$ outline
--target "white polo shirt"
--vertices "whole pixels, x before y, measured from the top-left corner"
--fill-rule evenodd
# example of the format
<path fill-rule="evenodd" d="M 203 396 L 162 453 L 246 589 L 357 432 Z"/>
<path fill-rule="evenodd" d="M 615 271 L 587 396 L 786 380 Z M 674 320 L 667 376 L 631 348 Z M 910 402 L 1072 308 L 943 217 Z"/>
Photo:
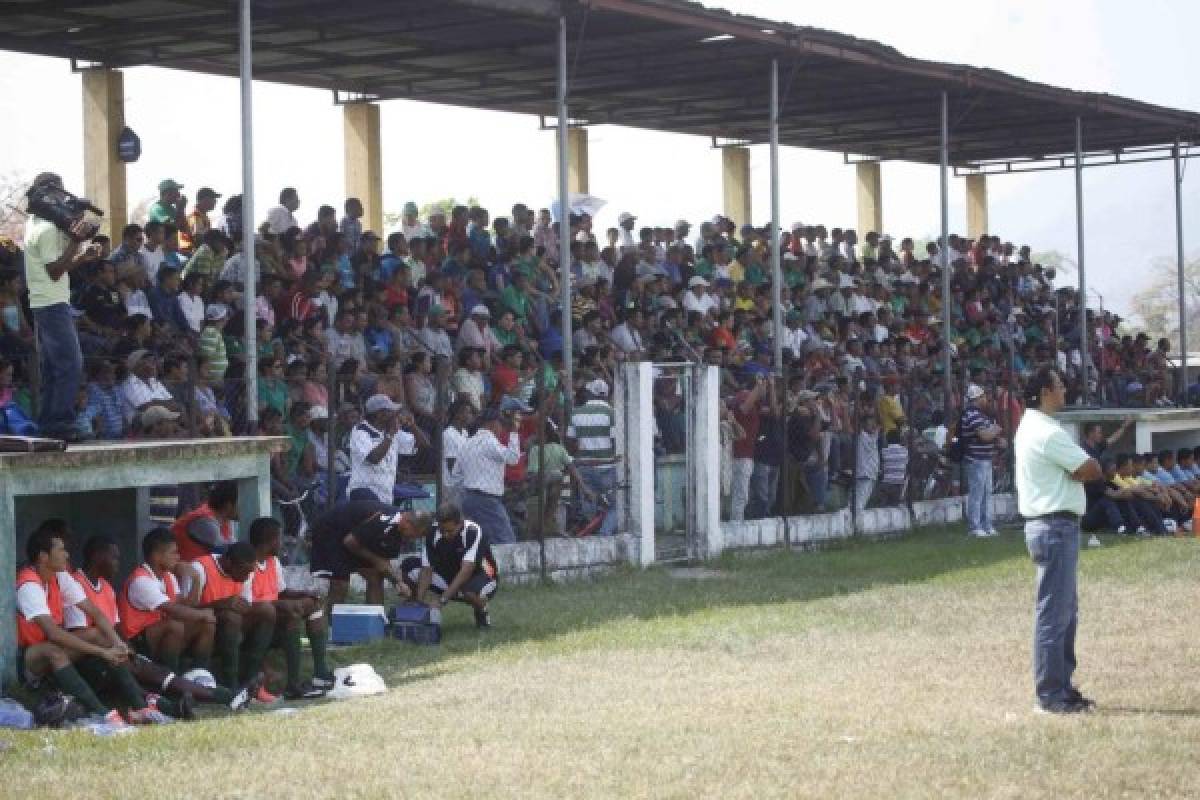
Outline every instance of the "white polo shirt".
<path fill-rule="evenodd" d="M 1035 409 L 1028 409 L 1023 414 L 1013 441 L 1015 456 L 1015 477 L 1019 513 L 1027 518 L 1065 511 L 1082 516 L 1086 511 L 1086 494 L 1082 483 L 1070 477 L 1071 473 L 1080 468 L 1090 457 L 1053 418 Z"/>
<path fill-rule="evenodd" d="M 393 502 L 397 463 L 400 455 L 412 455 L 416 453 L 416 441 L 414 435 L 399 430 L 393 437 L 390 448 L 378 463 L 372 464 L 367 459 L 367 455 L 379 445 L 384 436 L 383 432 L 364 421 L 355 426 L 350 438 L 351 473 L 347 493 L 361 488 L 370 490 L 381 502 L 389 504 Z"/>

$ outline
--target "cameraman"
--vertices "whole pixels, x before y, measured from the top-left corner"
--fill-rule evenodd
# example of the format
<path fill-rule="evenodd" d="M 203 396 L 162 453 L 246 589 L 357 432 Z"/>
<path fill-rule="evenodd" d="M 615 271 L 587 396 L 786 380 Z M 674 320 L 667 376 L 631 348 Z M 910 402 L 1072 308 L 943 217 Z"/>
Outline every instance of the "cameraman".
<path fill-rule="evenodd" d="M 83 246 L 82 242 L 93 234 L 93 227 L 83 219 L 74 222 L 66 234 L 51 221 L 31 213 L 27 222 L 25 236 L 25 277 L 37 334 L 41 373 L 41 412 L 39 422 L 41 435 L 71 440 L 77 437 L 73 430 L 76 396 L 82 377 L 82 356 L 70 304 L 69 273 L 96 258 L 101 248 L 96 243 Z M 42 184 L 62 188 L 61 177 L 52 173 L 42 173 L 35 178 L 34 185 Z"/>

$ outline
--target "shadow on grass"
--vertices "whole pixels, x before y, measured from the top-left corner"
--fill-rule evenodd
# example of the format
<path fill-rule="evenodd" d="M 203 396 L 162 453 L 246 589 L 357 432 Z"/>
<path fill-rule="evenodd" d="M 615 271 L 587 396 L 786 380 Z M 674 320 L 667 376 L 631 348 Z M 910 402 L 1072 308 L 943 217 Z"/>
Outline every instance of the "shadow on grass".
<path fill-rule="evenodd" d="M 1200 709 L 1192 708 L 1150 708 L 1097 706 L 1094 713 L 1121 716 L 1161 716 L 1190 718 L 1195 717 L 1200 717 Z"/>
<path fill-rule="evenodd" d="M 905 537 L 877 541 L 857 539 L 839 542 L 817 552 L 766 550 L 727 555 L 704 566 L 719 575 L 700 580 L 673 577 L 667 568 L 640 570 L 625 568 L 593 581 L 502 588 L 492 606 L 493 629 L 476 632 L 467 607 L 456 604 L 445 612 L 442 644 L 434 648 L 386 640 L 335 651 L 337 663 L 370 662 L 392 687 L 426 679 L 432 663 L 508 646 L 549 641 L 594 630 L 612 622 L 647 621 L 678 617 L 682 627 L 689 616 L 732 607 L 816 601 L 896 585 L 949 581 L 969 587 L 974 572 L 1010 561 L 1014 570 L 1029 568 L 1023 538 L 1014 534 L 986 540 L 968 539 L 960 526 L 919 530 Z"/>

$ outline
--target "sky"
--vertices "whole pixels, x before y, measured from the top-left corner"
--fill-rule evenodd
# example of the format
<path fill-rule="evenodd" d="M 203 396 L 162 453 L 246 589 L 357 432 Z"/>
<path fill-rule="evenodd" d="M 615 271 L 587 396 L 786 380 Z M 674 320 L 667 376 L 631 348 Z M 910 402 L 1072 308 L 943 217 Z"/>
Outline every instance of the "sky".
<path fill-rule="evenodd" d="M 1200 27 L 1200 3 L 1187 0 L 1140 0 L 1133 14 L 1128 0 L 950 0 L 802 2 L 798 0 L 710 0 L 706 5 L 880 41 L 913 57 L 988 67 L 1067 88 L 1110 93 L 1186 110 L 1200 111 L 1199 60 L 1188 33 Z M 517 201 L 547 207 L 555 193 L 554 131 L 540 130 L 538 118 L 392 99 L 381 104 L 385 212 L 397 212 L 408 199 L 423 204 L 446 197 L 477 197 L 497 215 Z M 185 184 L 190 197 L 203 184 L 230 195 L 241 190 L 238 81 L 153 68 L 126 70 L 126 121 L 141 137 L 144 155 L 128 169 L 129 208 L 154 195 L 158 181 L 169 176 Z M 1152 262 L 1175 255 L 1174 199 L 1171 162 L 1085 169 L 1085 255 L 1091 303 L 1128 313 L 1133 293 L 1149 284 Z M 720 155 L 706 138 L 600 126 L 589 129 L 590 192 L 608 201 L 596 225 L 611 226 L 619 212 L 629 210 L 650 225 L 709 218 L 721 208 Z M 322 203 L 341 207 L 344 196 L 341 112 L 328 92 L 259 82 L 254 89 L 256 207 L 261 217 L 283 186 L 297 186 L 302 204 L 297 216 L 307 223 Z M 57 170 L 70 186 L 83 190 L 81 81 L 65 61 L 0 51 L 0 176 Z M 1074 173 L 1069 170 L 989 178 L 989 231 L 1015 243 L 1076 256 Z M 781 211 L 784 225 L 797 221 L 856 227 L 854 171 L 837 153 L 781 149 Z M 882 167 L 885 231 L 897 236 L 928 237 L 939 231 L 938 168 L 888 161 Z M 1200 253 L 1200 158 L 1184 172 L 1185 243 L 1189 255 Z M 751 148 L 754 223 L 770 219 L 766 145 Z M 950 179 L 950 230 L 966 232 L 964 181 Z"/>

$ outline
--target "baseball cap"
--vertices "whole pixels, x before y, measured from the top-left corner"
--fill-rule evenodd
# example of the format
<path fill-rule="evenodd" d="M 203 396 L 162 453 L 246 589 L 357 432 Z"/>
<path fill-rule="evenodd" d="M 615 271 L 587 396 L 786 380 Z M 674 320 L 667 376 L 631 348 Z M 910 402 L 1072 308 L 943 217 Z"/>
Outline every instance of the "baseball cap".
<path fill-rule="evenodd" d="M 966 394 L 967 400 L 973 400 L 978 399 L 985 394 L 983 388 L 975 384 L 971 384 L 968 388 Z"/>
<path fill-rule="evenodd" d="M 532 408 L 518 398 L 510 396 L 505 396 L 501 401 L 499 409 L 501 413 L 532 413 Z"/>
<path fill-rule="evenodd" d="M 329 415 L 328 410 L 323 406 L 318 405 L 311 408 L 309 413 L 311 420 L 317 420 L 328 419 Z"/>
<path fill-rule="evenodd" d="M 684 219 L 678 219 L 675 223 L 674 227 L 677 229 L 686 227 L 689 228 L 691 227 L 690 223 Z"/>
<path fill-rule="evenodd" d="M 226 318 L 229 314 L 229 310 L 228 306 L 222 303 L 213 303 L 208 306 L 205 311 L 205 319 L 215 321 Z"/>
<path fill-rule="evenodd" d="M 404 204 L 403 209 L 403 214 L 418 214 L 418 207 L 415 202 L 409 201 Z"/>
<path fill-rule="evenodd" d="M 477 304 L 471 310 L 469 315 L 473 316 L 491 317 L 490 311 L 486 305 L 482 304 Z"/>
<path fill-rule="evenodd" d="M 162 406 L 155 405 L 147 409 L 141 413 L 141 424 L 144 426 L 150 426 L 163 421 L 177 420 L 182 414 L 172 411 Z"/>
<path fill-rule="evenodd" d="M 201 187 L 197 193 L 197 199 L 214 199 L 222 197 L 222 194 L 217 192 L 209 187 Z"/>
<path fill-rule="evenodd" d="M 688 283 L 689 288 L 697 286 L 710 286 L 709 282 L 701 276 L 693 276 Z"/>
<path fill-rule="evenodd" d="M 404 407 L 390 399 L 386 394 L 374 394 L 366 402 L 365 409 L 367 414 L 376 413 L 382 411 L 396 411 L 400 410 Z"/>
<path fill-rule="evenodd" d="M 618 217 L 618 222 L 623 223 L 636 220 L 637 218 L 636 216 L 628 212 L 621 212 Z"/>
<path fill-rule="evenodd" d="M 165 179 L 158 184 L 158 191 L 160 192 L 183 189 L 184 185 L 179 183 L 172 179 Z"/>

